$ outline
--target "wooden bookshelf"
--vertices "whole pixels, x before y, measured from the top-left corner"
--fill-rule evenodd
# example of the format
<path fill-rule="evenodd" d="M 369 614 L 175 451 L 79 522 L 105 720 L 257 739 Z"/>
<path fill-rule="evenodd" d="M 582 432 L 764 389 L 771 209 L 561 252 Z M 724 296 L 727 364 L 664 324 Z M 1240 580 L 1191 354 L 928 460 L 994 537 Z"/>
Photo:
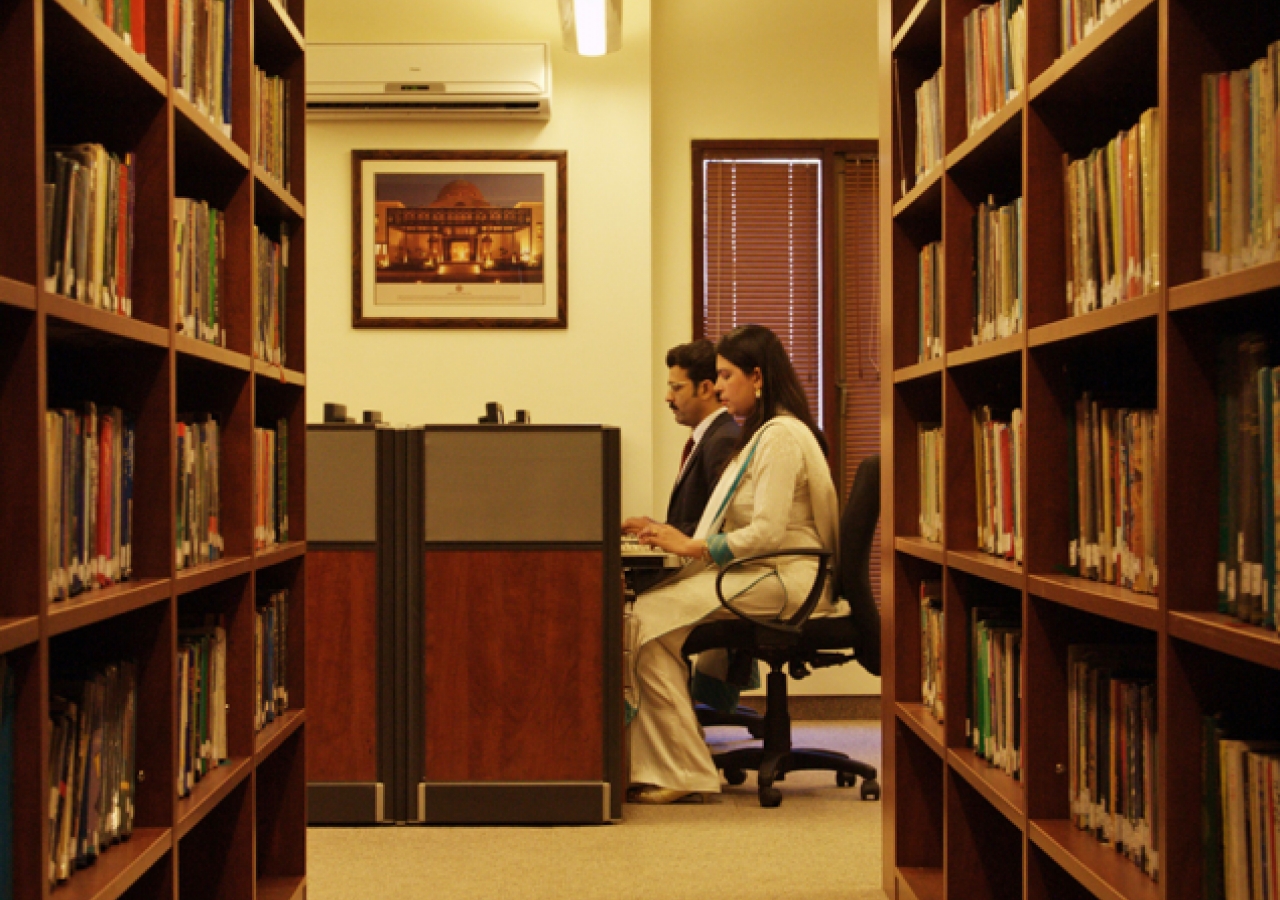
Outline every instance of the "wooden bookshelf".
<path fill-rule="evenodd" d="M 1280 720 L 1280 634 L 1219 613 L 1216 583 L 1218 537 L 1217 348 L 1225 337 L 1256 330 L 1280 347 L 1280 261 L 1208 278 L 1202 272 L 1203 217 L 1201 75 L 1248 67 L 1280 33 L 1273 10 L 1245 0 L 1128 0 L 1069 52 L 1060 50 L 1060 0 L 1024 0 L 1027 12 L 1026 88 L 970 135 L 966 121 L 963 22 L 978 0 L 880 0 L 880 133 L 881 167 L 882 351 L 894 372 L 882 385 L 882 520 L 891 535 L 883 548 L 884 889 L 890 896 L 1121 900 L 1199 900 L 1201 896 L 1201 729 L 1204 716 L 1222 712 L 1236 737 L 1275 737 L 1267 724 Z M 1159 880 L 1071 824 L 1067 786 L 1067 649 L 1085 643 L 1151 646 L 1156 655 Z M 1124 389 L 1127 405 L 1158 410 L 1161 458 L 1154 485 L 1159 509 L 1159 585 L 1150 594 L 1067 575 L 1071 495 L 1067 443 L 1075 397 L 1111 388 Z M 1078 159 L 1132 125 L 1151 106 L 1159 109 L 1159 285 L 1146 294 L 1079 317 L 1068 314 L 1063 156 Z M 967 744 L 969 611 L 989 604 L 1020 612 L 1022 625 L 1021 778 L 1010 778 L 974 754 Z M 972 413 L 985 406 L 1022 409 L 1025 425 L 1024 470 L 1018 487 L 1025 512 L 1021 565 L 977 550 Z M 973 345 L 972 216 L 986 195 L 1024 198 L 1024 330 L 1012 337 Z M 937 723 L 921 704 L 920 587 L 923 580 L 941 581 L 945 616 L 945 723 Z M 945 163 L 902 195 L 901 178 L 914 172 L 915 91 L 940 65 L 944 72 L 941 127 Z M 917 427 L 942 422 L 944 430 L 943 543 L 920 538 Z M 925 244 L 943 244 L 942 358 L 918 362 L 918 257 Z"/>
<path fill-rule="evenodd" d="M 78 0 L 0 0 L 0 195 L 5 198 L 0 264 L 0 536 L 10 551 L 0 563 L 0 652 L 11 662 L 17 689 L 14 773 L 13 896 L 30 900 L 168 900 L 204 897 L 295 900 L 305 895 L 305 306 L 305 0 L 232 0 L 231 133 L 226 133 L 173 86 L 172 4 L 146 4 L 145 53 L 138 53 Z M 57 886 L 48 885 L 49 704 L 62 670 L 84 656 L 93 664 L 129 657 L 138 663 L 137 792 L 133 835 Z M 48 601 L 46 478 L 51 459 L 45 433 L 45 410 L 91 403 L 119 406 L 136 422 L 132 579 L 61 601 Z M 134 153 L 137 167 L 132 317 L 109 312 L 45 289 L 45 150 L 80 143 L 101 143 L 114 153 Z M 220 614 L 227 629 L 228 761 L 204 775 L 187 798 L 177 796 L 178 729 L 174 686 L 180 626 L 210 613 Z M 221 423 L 221 528 L 226 547 L 224 558 L 202 566 L 175 570 L 176 424 L 185 414 L 213 414 Z M 226 260 L 220 305 L 225 347 L 196 340 L 178 326 L 173 293 L 173 204 L 178 196 L 204 200 L 225 213 Z M 285 369 L 252 358 L 252 228 L 289 223 L 291 241 Z M 263 591 L 290 590 L 288 710 L 262 732 L 254 733 L 254 607 Z M 289 423 L 289 541 L 254 552 L 252 429 L 282 419 Z M 291 80 L 289 188 L 252 163 L 250 87 L 254 65 Z"/>

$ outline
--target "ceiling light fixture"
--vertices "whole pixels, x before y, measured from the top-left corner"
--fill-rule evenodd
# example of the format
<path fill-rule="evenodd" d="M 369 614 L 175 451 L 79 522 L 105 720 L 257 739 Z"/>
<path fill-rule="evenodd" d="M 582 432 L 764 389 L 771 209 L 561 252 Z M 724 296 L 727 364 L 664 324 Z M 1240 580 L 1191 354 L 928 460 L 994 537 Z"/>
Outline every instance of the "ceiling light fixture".
<path fill-rule="evenodd" d="M 566 49 L 584 56 L 601 56 L 621 49 L 622 0 L 559 0 L 562 27 Z"/>

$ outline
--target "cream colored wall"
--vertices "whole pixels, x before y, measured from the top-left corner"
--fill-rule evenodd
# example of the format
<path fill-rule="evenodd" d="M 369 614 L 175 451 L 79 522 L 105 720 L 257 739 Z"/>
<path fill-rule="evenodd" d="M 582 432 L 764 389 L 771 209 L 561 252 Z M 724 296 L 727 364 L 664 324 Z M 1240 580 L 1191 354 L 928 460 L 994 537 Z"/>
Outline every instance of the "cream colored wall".
<path fill-rule="evenodd" d="M 798 0 L 790 3 L 762 0 L 695 2 L 688 0 L 652 0 L 653 290 L 654 357 L 661 357 L 666 348 L 692 338 L 692 206 L 691 141 L 698 139 L 839 138 L 877 138 L 877 0 Z M 685 436 L 661 401 L 665 373 L 660 358 L 654 368 L 653 513 L 662 515 Z M 855 666 L 823 671 L 791 687 L 798 694 L 878 694 L 879 683 Z"/>
<path fill-rule="evenodd" d="M 400 424 L 474 422 L 488 400 L 502 401 L 509 415 L 517 408 L 529 409 L 538 423 L 603 423 L 622 427 L 624 507 L 646 507 L 652 494 L 651 210 L 649 9 L 647 0 L 628 0 L 624 17 L 624 52 L 594 60 L 563 51 L 556 0 L 428 0 L 309 0 L 306 33 L 310 41 L 398 42 L 425 41 L 549 41 L 552 47 L 553 112 L 547 123 L 412 121 L 308 124 L 308 420 L 320 421 L 324 401 L 343 402 L 356 417 L 365 408 L 380 409 L 388 421 Z M 351 150 L 352 149 L 551 149 L 568 151 L 568 206 L 569 328 L 562 331 L 446 331 L 354 330 L 351 326 Z"/>

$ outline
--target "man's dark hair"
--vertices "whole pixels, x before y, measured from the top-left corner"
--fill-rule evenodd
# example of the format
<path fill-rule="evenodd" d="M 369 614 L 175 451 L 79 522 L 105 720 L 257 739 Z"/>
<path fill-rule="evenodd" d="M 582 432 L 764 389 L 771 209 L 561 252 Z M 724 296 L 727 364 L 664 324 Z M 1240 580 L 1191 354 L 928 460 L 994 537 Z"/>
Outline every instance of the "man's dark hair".
<path fill-rule="evenodd" d="M 686 370 L 692 383 L 695 394 L 702 381 L 710 381 L 714 384 L 717 378 L 716 367 L 716 347 L 710 340 L 701 339 L 673 347 L 666 353 L 666 363 L 668 367 L 678 366 Z"/>

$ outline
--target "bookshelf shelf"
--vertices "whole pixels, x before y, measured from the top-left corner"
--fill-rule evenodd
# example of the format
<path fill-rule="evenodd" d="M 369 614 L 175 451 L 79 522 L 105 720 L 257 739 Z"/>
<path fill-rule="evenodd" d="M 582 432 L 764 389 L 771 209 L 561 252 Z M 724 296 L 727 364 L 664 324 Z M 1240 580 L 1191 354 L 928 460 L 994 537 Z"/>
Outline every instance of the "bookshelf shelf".
<path fill-rule="evenodd" d="M 964 170 L 988 165 L 992 157 L 1006 157 L 1012 147 L 1015 154 L 1021 145 L 1021 117 L 1025 104 L 1025 93 L 1020 93 L 998 110 L 973 133 L 947 155 L 946 166 L 948 170 Z"/>
<path fill-rule="evenodd" d="M 1274 669 L 1280 669 L 1280 636 L 1274 631 L 1245 623 L 1234 617 L 1211 612 L 1185 612 L 1171 611 L 1169 615 L 1169 632 L 1171 636 L 1232 656 Z"/>
<path fill-rule="evenodd" d="M 167 578 L 152 578 L 126 582 L 108 588 L 90 591 L 75 597 L 49 604 L 47 629 L 51 636 L 60 634 L 108 620 L 120 615 L 167 600 L 170 596 L 171 586 Z"/>
<path fill-rule="evenodd" d="M 894 381 L 897 385 L 937 376 L 941 373 L 944 364 L 942 356 L 927 361 L 906 366 L 895 370 L 894 375 Z"/>
<path fill-rule="evenodd" d="M 198 824 L 226 797 L 248 777 L 253 768 L 253 760 L 247 757 L 231 759 L 208 773 L 197 783 L 188 797 L 178 799 L 175 832 L 176 838 L 180 840 Z"/>
<path fill-rule="evenodd" d="M 283 185 L 275 176 L 255 165 L 254 172 L 256 184 L 255 199 L 260 210 L 270 218 L 285 220 L 302 220 L 305 216 L 305 208 Z"/>
<path fill-rule="evenodd" d="M 1100 900 L 1160 900 L 1160 886 L 1148 877 L 1135 865 L 1120 854 L 1102 845 L 1091 836 L 1075 827 L 1069 820 L 1061 819 L 1033 820 L 1029 823 L 1029 839 Z"/>
<path fill-rule="evenodd" d="M 1012 357 L 1022 352 L 1024 335 L 1016 334 L 1010 336 L 948 352 L 946 362 L 948 368 L 955 368 L 996 359 L 1007 356 Z"/>
<path fill-rule="evenodd" d="M 1032 575 L 1029 580 L 1028 590 L 1035 595 L 1086 612 L 1153 631 L 1160 626 L 1160 614 L 1156 596 L 1137 593 L 1117 586 L 1066 575 Z"/>
<path fill-rule="evenodd" d="M 114 79 L 127 72 L 129 80 L 146 85 L 156 96 L 156 100 L 162 100 L 169 90 L 166 80 L 151 64 L 146 57 L 138 53 L 89 11 L 88 7 L 73 0 L 44 0 L 46 10 L 55 11 L 45 18 L 46 47 L 57 48 L 56 59 L 46 59 L 46 68 L 52 63 L 78 57 L 84 71 L 110 69 L 106 77 Z"/>
<path fill-rule="evenodd" d="M 178 571 L 175 580 L 176 592 L 180 595 L 201 589 L 248 573 L 254 567 L 251 558 L 247 556 L 228 556 L 213 562 L 197 565 Z"/>
<path fill-rule="evenodd" d="M 275 0 L 254 0 L 254 23 L 257 40 L 257 49 L 266 51 L 277 57 L 290 58 L 302 54 L 305 50 L 305 40 L 289 13 Z"/>
<path fill-rule="evenodd" d="M 56 338 L 68 334 L 68 340 L 79 342 L 108 342 L 112 340 L 129 342 L 167 349 L 169 342 L 169 333 L 166 329 L 142 320 L 96 308 L 81 302 L 58 295 L 45 293 L 40 302 L 49 318 L 57 321 L 50 321 L 51 337 Z M 76 328 L 63 327 L 62 323 Z"/>
<path fill-rule="evenodd" d="M 0 656 L 36 642 L 39 638 L 39 620 L 37 616 L 27 616 L 23 617 L 0 618 Z"/>
<path fill-rule="evenodd" d="M 167 828 L 135 828 L 129 840 L 116 845 L 103 853 L 94 865 L 76 873 L 66 882 L 55 889 L 49 896 L 62 900 L 113 900 L 121 895 L 136 882 L 171 849 L 173 842 L 172 831 Z"/>
<path fill-rule="evenodd" d="M 899 889 L 898 896 L 900 900 L 943 900 L 945 881 L 942 868 L 912 867 L 899 867 L 897 873 Z"/>
<path fill-rule="evenodd" d="M 258 879 L 256 894 L 257 900 L 302 900 L 305 896 L 306 881 L 305 877 L 267 877 Z"/>
<path fill-rule="evenodd" d="M 176 333 L 174 343 L 178 354 L 202 360 L 223 367 L 241 372 L 250 372 L 251 362 L 249 355 Z"/>
<path fill-rule="evenodd" d="M 921 703 L 910 703 L 898 702 L 896 706 L 899 719 L 920 737 L 922 741 L 940 757 L 944 756 L 945 738 L 944 725 L 933 718 Z"/>
<path fill-rule="evenodd" d="M 284 368 L 274 364 L 255 359 L 253 364 L 256 377 L 276 384 L 281 384 L 296 387 L 304 387 L 306 383 L 305 374 L 288 368 Z"/>
<path fill-rule="evenodd" d="M 275 546 L 256 552 L 256 567 L 260 569 L 280 564 L 304 555 L 306 551 L 306 543 L 302 541 L 293 541 Z"/>
<path fill-rule="evenodd" d="M 1091 81 L 1097 78 L 1098 69 L 1123 61 L 1133 52 L 1135 43 L 1148 44 L 1153 52 L 1160 3 L 1156 0 L 1128 0 L 1118 11 L 1107 19 L 1077 45 L 1059 57 L 1044 71 L 1032 77 L 1030 95 L 1033 102 L 1048 94 L 1070 96 L 1072 85 L 1077 79 Z"/>
<path fill-rule="evenodd" d="M 893 38 L 893 50 L 899 54 L 905 54 L 920 50 L 927 50 L 931 47 L 936 48 L 940 41 L 942 18 L 942 0 L 919 0 L 904 21 Z"/>
<path fill-rule="evenodd" d="M 978 550 L 969 550 L 961 551 L 947 550 L 946 555 L 946 563 L 948 567 L 1019 590 L 1024 586 L 1025 574 L 1023 566 L 1018 563 L 996 557 Z"/>
<path fill-rule="evenodd" d="M 36 290 L 34 286 L 0 276 L 0 304 L 16 307 L 31 311 L 36 310 Z"/>
<path fill-rule="evenodd" d="M 945 166 L 940 164 L 928 173 L 893 206 L 893 218 L 898 219 L 918 219 L 937 218 L 941 211 L 941 184 Z"/>
<path fill-rule="evenodd" d="M 944 559 L 944 551 L 941 544 L 928 541 L 918 537 L 905 537 L 899 536 L 894 539 L 894 548 L 899 552 L 921 559 L 941 565 Z"/>
<path fill-rule="evenodd" d="M 203 157 L 220 157 L 223 161 L 247 172 L 250 166 L 249 154 L 223 132 L 212 119 L 180 93 L 174 90 L 173 99 L 175 114 L 175 138 L 181 152 L 184 144 L 197 147 Z"/>
<path fill-rule="evenodd" d="M 265 727 L 255 735 L 255 762 L 259 765 L 297 731 L 304 721 L 304 711 L 291 709 L 287 711 Z"/>
<path fill-rule="evenodd" d="M 1025 803 L 1025 790 L 1021 783 L 990 764 L 968 748 L 952 748 L 947 751 L 951 768 L 955 771 L 1020 831 L 1023 826 Z"/>
<path fill-rule="evenodd" d="M 1030 346 L 1037 347 L 1063 342 L 1110 330 L 1120 326 L 1156 317 L 1160 310 L 1162 296 L 1160 292 L 1153 292 L 1138 298 L 1080 316 L 1067 317 L 1051 323 L 1032 328 L 1028 336 Z"/>
<path fill-rule="evenodd" d="M 1170 311 L 1196 308 L 1223 301 L 1280 289 L 1280 261 L 1274 261 L 1216 277 L 1204 279 L 1173 287 L 1169 291 L 1169 307 Z"/>

